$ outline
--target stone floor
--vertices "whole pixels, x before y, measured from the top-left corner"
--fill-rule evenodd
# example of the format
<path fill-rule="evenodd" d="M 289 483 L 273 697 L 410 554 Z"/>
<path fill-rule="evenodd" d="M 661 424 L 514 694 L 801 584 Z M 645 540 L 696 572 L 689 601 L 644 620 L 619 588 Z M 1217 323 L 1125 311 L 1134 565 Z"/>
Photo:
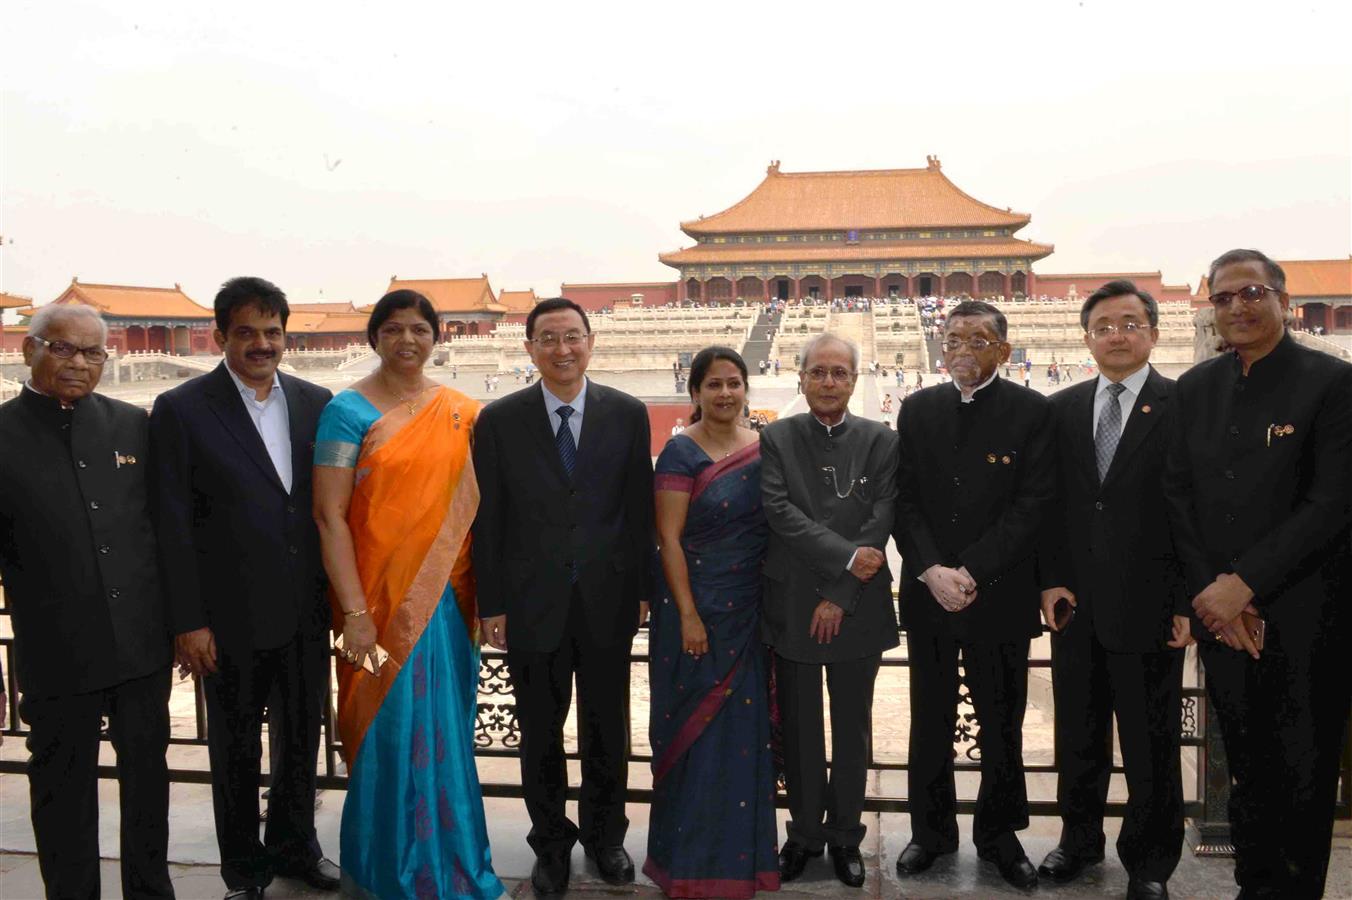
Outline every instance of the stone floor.
<path fill-rule="evenodd" d="M 803 878 L 779 892 L 788 896 L 894 898 L 984 898 L 1027 894 L 1006 886 L 990 864 L 979 862 L 970 843 L 971 817 L 959 817 L 964 843 L 957 854 L 943 858 L 925 875 L 899 880 L 893 864 L 910 835 L 907 817 L 898 813 L 866 816 L 869 831 L 863 847 L 868 876 L 863 890 L 844 889 L 834 878 L 828 860 L 812 860 Z M 225 891 L 215 869 L 217 859 L 208 786 L 175 784 L 172 788 L 170 858 L 177 895 L 184 900 L 221 897 Z M 0 775 L 0 899 L 35 900 L 43 895 L 28 817 L 26 784 L 22 776 Z M 534 858 L 523 840 L 529 824 L 520 800 L 489 798 L 485 807 L 495 868 L 512 897 L 530 896 L 529 873 Z M 1229 898 L 1235 895 L 1230 860 L 1195 858 L 1187 847 L 1169 887 L 1174 898 Z M 1126 879 L 1112 848 L 1119 820 L 1109 819 L 1108 859 L 1070 886 L 1041 886 L 1038 893 L 1059 899 L 1125 896 Z M 100 784 L 100 836 L 103 849 L 103 897 L 120 898 L 117 861 L 118 809 L 115 783 L 105 781 Z M 640 875 L 635 886 L 619 889 L 602 883 L 578 850 L 574 850 L 573 898 L 627 895 L 658 898 L 660 891 Z M 1326 897 L 1352 899 L 1352 833 L 1343 823 L 1335 840 Z M 330 858 L 338 860 L 338 836 L 343 798 L 342 791 L 323 791 L 316 819 L 321 844 Z M 1036 863 L 1055 845 L 1059 821 L 1036 817 L 1021 837 L 1030 858 Z M 647 806 L 635 804 L 627 809 L 631 824 L 625 846 L 641 868 L 647 836 Z M 319 896 L 303 884 L 279 879 L 266 892 L 271 899 Z"/>

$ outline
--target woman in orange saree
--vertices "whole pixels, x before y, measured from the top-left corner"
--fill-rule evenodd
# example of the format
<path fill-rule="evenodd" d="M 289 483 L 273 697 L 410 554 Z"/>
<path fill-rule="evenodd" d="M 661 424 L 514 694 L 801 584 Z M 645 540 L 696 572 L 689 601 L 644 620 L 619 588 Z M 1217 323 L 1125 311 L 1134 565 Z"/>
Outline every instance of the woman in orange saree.
<path fill-rule="evenodd" d="M 316 513 L 335 606 L 335 629 L 341 631 L 338 725 L 350 777 L 341 826 L 341 861 L 345 894 L 359 897 L 494 898 L 504 891 L 493 871 L 472 745 L 478 670 L 478 647 L 469 531 L 479 500 L 470 453 L 470 437 L 479 406 L 476 401 L 427 379 L 421 372 L 436 333 L 436 315 L 424 297 L 408 290 L 383 297 L 372 312 L 368 333 L 382 363 L 377 371 L 336 396 L 321 416 L 315 456 Z"/>

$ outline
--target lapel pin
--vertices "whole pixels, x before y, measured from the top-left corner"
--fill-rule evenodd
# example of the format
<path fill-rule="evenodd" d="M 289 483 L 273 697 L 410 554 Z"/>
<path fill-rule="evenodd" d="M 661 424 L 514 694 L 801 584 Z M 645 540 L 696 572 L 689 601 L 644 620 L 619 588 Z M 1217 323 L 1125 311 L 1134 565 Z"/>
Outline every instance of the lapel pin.
<path fill-rule="evenodd" d="M 137 462 L 135 455 L 124 455 L 114 449 L 115 467 L 119 469 L 124 465 L 135 465 Z"/>
<path fill-rule="evenodd" d="M 1006 465 L 1011 464 L 1011 460 L 1010 456 L 1006 455 L 1001 457 L 1001 462 Z"/>
<path fill-rule="evenodd" d="M 457 411 L 453 413 L 453 428 L 457 430 L 460 428 L 460 413 Z"/>
<path fill-rule="evenodd" d="M 1273 424 L 1267 428 L 1267 446 L 1271 446 L 1273 436 L 1280 437 L 1293 434 L 1295 430 L 1292 424 L 1281 425 Z"/>
<path fill-rule="evenodd" d="M 1146 404 L 1141 407 L 1141 412 L 1144 414 L 1149 414 L 1152 409 L 1150 405 Z"/>
<path fill-rule="evenodd" d="M 988 454 L 986 458 L 988 463 L 993 464 L 997 461 L 997 457 L 993 454 Z"/>

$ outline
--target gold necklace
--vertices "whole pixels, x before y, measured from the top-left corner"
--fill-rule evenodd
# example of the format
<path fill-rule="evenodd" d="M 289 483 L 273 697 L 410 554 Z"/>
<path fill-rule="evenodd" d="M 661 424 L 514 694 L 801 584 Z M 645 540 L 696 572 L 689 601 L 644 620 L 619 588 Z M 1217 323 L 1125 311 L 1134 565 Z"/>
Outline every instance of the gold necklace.
<path fill-rule="evenodd" d="M 407 408 L 410 416 L 416 415 L 417 408 L 415 402 L 422 394 L 430 390 L 430 386 L 423 388 L 410 397 L 405 397 L 386 385 L 386 389 L 391 395 L 396 397 L 399 402 L 404 404 Z"/>

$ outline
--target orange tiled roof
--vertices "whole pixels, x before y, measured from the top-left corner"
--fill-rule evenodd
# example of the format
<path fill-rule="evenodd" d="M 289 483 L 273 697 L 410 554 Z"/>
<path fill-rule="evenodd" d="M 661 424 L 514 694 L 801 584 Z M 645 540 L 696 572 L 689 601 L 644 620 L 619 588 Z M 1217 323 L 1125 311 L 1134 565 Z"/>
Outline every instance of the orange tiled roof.
<path fill-rule="evenodd" d="M 370 314 L 357 312 L 343 313 L 332 313 L 314 312 L 294 307 L 287 322 L 287 332 L 294 334 L 365 334 Z"/>
<path fill-rule="evenodd" d="M 402 279 L 392 276 L 387 292 L 403 289 L 415 290 L 427 297 L 437 312 L 444 313 L 489 311 L 494 312 L 504 312 L 505 308 L 498 304 L 486 274 L 476 278 L 426 279 Z"/>
<path fill-rule="evenodd" d="M 1287 276 L 1287 291 L 1293 298 L 1334 297 L 1352 297 L 1352 257 L 1341 259 L 1279 261 Z"/>
<path fill-rule="evenodd" d="M 1288 293 L 1292 298 L 1345 297 L 1352 296 L 1352 257 L 1340 259 L 1316 260 L 1278 260 L 1286 275 Z M 1207 302 L 1210 290 L 1207 277 L 1203 275 L 1199 280 L 1197 292 L 1193 296 L 1194 303 L 1203 304 Z"/>
<path fill-rule="evenodd" d="M 964 193 L 943 174 L 938 160 L 931 157 L 925 169 L 904 169 L 790 173 L 780 171 L 778 160 L 771 164 L 763 181 L 751 194 L 733 206 L 717 214 L 681 223 L 681 229 L 692 236 L 720 233 L 905 228 L 990 226 L 995 227 L 1024 226 L 1030 221 L 1029 215 L 988 205 Z"/>
<path fill-rule="evenodd" d="M 27 297 L 3 292 L 0 292 L 0 310 L 10 308 L 32 307 L 33 303 L 32 299 Z"/>
<path fill-rule="evenodd" d="M 72 284 L 52 303 L 83 303 L 97 308 L 104 316 L 113 318 L 211 320 L 214 314 L 212 310 L 199 305 L 188 297 L 177 284 L 168 288 L 82 283 L 72 278 Z"/>
<path fill-rule="evenodd" d="M 1040 259 L 1052 253 L 1054 246 L 1009 238 L 983 241 L 952 241 L 870 242 L 866 244 L 831 245 L 747 244 L 704 244 L 659 255 L 659 260 L 668 265 L 763 263 L 786 263 L 991 258 L 1009 258 Z"/>
<path fill-rule="evenodd" d="M 1161 278 L 1161 271 L 1149 272 L 1090 273 L 1037 273 L 1036 277 L 1040 281 L 1054 281 L 1058 282 L 1075 281 L 1082 281 L 1086 282 L 1120 280 L 1142 281 Z"/>
<path fill-rule="evenodd" d="M 501 291 L 498 296 L 498 303 L 511 313 L 528 313 L 540 300 L 532 289 L 522 291 Z"/>

